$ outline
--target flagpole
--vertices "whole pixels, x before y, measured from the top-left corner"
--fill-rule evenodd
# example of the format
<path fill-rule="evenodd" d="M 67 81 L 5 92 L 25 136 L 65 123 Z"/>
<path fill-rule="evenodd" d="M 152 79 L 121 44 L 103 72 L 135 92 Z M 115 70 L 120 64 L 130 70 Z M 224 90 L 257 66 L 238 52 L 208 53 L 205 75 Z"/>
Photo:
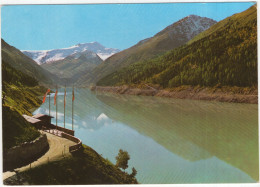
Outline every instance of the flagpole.
<path fill-rule="evenodd" d="M 65 112 L 66 98 L 66 84 L 65 86 L 64 99 L 64 129 L 65 127 Z"/>
<path fill-rule="evenodd" d="M 43 98 L 43 101 L 42 101 L 44 104 L 47 96 L 50 91 L 49 87 Z M 49 117 L 50 115 L 50 94 L 49 96 Z"/>
<path fill-rule="evenodd" d="M 57 107 L 58 103 L 57 101 L 59 100 L 57 100 L 58 94 L 56 96 L 56 131 L 57 129 L 57 117 L 58 119 L 57 114 L 57 109 L 58 105 Z M 57 84 L 56 86 L 56 92 L 58 89 Z"/>
<path fill-rule="evenodd" d="M 74 83 L 73 85 L 73 90 L 72 103 L 72 131 L 73 129 L 73 123 L 74 109 Z"/>
<path fill-rule="evenodd" d="M 50 115 L 50 92 L 49 94 L 49 117 Z"/>

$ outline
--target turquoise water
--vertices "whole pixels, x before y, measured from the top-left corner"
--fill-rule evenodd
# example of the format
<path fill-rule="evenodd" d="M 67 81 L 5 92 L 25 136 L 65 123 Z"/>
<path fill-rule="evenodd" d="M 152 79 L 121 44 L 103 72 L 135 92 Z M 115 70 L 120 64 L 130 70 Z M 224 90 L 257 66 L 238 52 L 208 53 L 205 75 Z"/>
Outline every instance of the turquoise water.
<path fill-rule="evenodd" d="M 74 108 L 74 123 L 75 135 L 81 139 L 83 143 L 91 147 L 104 157 L 115 163 L 115 157 L 120 149 L 126 150 L 130 155 L 129 167 L 127 171 L 130 173 L 133 166 L 137 171 L 137 180 L 141 183 L 232 183 L 254 182 L 258 181 L 258 112 L 257 105 L 247 104 L 225 103 L 210 101 L 183 100 L 164 98 L 139 96 L 119 95 L 107 93 L 96 93 L 84 88 L 76 90 Z M 63 126 L 64 122 L 63 93 L 58 96 L 58 125 Z M 66 127 L 71 129 L 71 89 L 67 94 L 66 117 Z M 33 113 L 49 113 L 49 106 L 48 99 L 44 104 Z M 56 114 L 53 102 L 53 94 L 51 97 L 51 114 L 54 118 Z M 56 124 L 55 117 L 51 123 Z"/>

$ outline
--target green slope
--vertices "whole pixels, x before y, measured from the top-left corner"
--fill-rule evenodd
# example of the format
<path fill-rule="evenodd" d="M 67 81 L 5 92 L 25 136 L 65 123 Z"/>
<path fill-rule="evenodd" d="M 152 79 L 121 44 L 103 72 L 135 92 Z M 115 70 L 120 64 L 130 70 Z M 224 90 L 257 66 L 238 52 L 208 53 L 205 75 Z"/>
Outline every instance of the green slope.
<path fill-rule="evenodd" d="M 62 60 L 60 60 L 55 62 L 42 64 L 41 67 L 42 67 L 52 73 L 66 80 L 67 84 L 73 83 L 77 81 L 79 77 L 80 77 L 85 74 L 85 73 L 90 72 L 101 63 L 104 61 L 95 53 L 90 51 L 85 51 L 83 52 L 77 53 L 69 56 Z"/>
<path fill-rule="evenodd" d="M 180 47 L 152 60 L 142 61 L 131 65 L 123 69 L 113 73 L 105 77 L 98 82 L 97 85 L 112 85 L 135 84 L 147 83 L 154 84 L 158 84 L 162 87 L 177 87 L 181 85 L 188 85 L 213 86 L 217 85 L 236 86 L 244 87 L 257 85 L 257 14 L 256 7 L 254 6 L 241 13 L 236 14 L 214 25 L 213 27 L 197 36 L 193 41 L 186 45 Z"/>
<path fill-rule="evenodd" d="M 145 39 L 141 41 L 137 44 L 108 58 L 105 62 L 101 64 L 91 72 L 89 72 L 84 75 L 79 79 L 78 83 L 84 85 L 90 83 L 96 83 L 100 79 L 109 74 L 115 71 L 128 66 L 138 61 L 150 59 L 162 54 L 167 51 L 183 45 L 195 36 L 217 22 L 213 20 L 208 18 L 191 15 L 180 20 L 167 27 L 163 30 L 158 33 L 154 36 L 150 38 Z M 199 20 L 200 24 L 205 26 L 203 27 L 194 27 L 194 21 Z"/>
<path fill-rule="evenodd" d="M 8 44 L 2 39 L 1 38 L 2 54 L 2 60 L 3 60 L 11 66 L 20 71 L 34 78 L 39 81 L 39 83 L 47 85 L 53 84 L 56 84 L 57 81 L 60 82 L 62 81 L 59 78 L 47 71 L 41 67 L 34 61 L 25 55 L 19 50 L 12 46 Z"/>
<path fill-rule="evenodd" d="M 2 100 L 3 105 L 9 106 L 17 111 L 21 114 L 25 114 L 29 115 L 31 114 L 30 110 L 40 105 L 41 101 L 38 97 L 42 95 L 43 95 L 46 90 L 46 88 L 38 85 L 38 81 L 34 78 L 25 74 L 20 71 L 15 69 L 6 62 L 2 60 Z"/>

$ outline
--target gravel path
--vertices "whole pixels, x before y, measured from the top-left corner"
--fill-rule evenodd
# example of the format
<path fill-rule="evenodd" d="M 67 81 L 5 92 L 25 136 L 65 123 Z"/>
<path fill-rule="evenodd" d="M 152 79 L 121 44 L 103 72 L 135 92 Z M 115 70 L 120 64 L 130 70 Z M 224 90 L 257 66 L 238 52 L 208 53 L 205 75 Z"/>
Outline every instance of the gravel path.
<path fill-rule="evenodd" d="M 49 144 L 50 147 L 48 151 L 41 157 L 37 160 L 31 163 L 31 166 L 32 168 L 48 162 L 48 161 L 52 161 L 61 159 L 65 156 L 67 157 L 72 155 L 69 152 L 69 146 L 75 145 L 75 143 L 69 140 L 46 132 L 41 132 L 46 134 Z M 3 180 L 12 176 L 15 175 L 15 172 L 11 172 L 9 171 L 3 173 Z M 30 169 L 30 164 L 23 167 L 15 169 L 16 171 L 20 172 Z M 64 153 L 65 151 L 65 155 Z"/>

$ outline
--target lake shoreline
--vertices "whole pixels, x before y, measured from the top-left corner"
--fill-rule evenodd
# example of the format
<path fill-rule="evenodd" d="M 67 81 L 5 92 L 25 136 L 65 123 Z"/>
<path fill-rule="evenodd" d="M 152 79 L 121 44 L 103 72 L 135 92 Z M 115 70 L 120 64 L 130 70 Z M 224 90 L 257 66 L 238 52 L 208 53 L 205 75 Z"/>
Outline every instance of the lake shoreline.
<path fill-rule="evenodd" d="M 207 87 L 201 87 L 183 86 L 172 89 L 165 89 L 155 88 L 147 85 L 147 88 L 142 88 L 127 86 L 93 86 L 90 88 L 92 91 L 105 92 L 109 92 L 117 94 L 137 95 L 148 96 L 164 97 L 180 99 L 204 100 L 213 101 L 224 102 L 235 103 L 239 103 L 258 104 L 258 92 L 257 88 L 250 88 L 228 87 L 218 87 L 220 88 L 215 87 L 211 88 Z"/>

